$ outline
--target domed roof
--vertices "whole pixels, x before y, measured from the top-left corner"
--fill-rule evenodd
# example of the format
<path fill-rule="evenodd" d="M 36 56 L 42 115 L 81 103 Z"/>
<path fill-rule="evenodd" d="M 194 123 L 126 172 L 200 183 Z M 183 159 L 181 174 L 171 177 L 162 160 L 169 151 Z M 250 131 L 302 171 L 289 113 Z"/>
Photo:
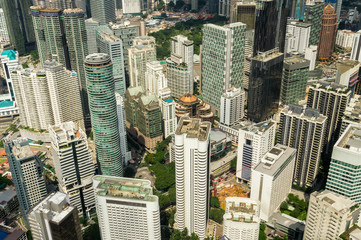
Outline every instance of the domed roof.
<path fill-rule="evenodd" d="M 325 12 L 329 13 L 333 13 L 335 10 L 335 8 L 330 4 L 328 4 L 324 9 L 324 13 L 327 13 Z"/>
<path fill-rule="evenodd" d="M 180 100 L 181 101 L 185 103 L 190 103 L 195 102 L 199 99 L 197 97 L 189 93 L 187 93 L 181 97 Z"/>

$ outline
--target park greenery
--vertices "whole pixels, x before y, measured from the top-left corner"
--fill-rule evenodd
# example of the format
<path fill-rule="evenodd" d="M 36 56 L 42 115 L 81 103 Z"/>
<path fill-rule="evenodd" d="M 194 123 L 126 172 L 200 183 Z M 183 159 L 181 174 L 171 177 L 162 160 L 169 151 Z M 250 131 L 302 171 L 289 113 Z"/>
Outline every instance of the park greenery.
<path fill-rule="evenodd" d="M 183 35 L 187 37 L 194 42 L 194 54 L 200 54 L 200 46 L 202 43 L 202 29 L 203 25 L 207 23 L 211 23 L 219 25 L 222 25 L 226 23 L 227 19 L 224 17 L 216 16 L 213 18 L 205 20 L 201 19 L 196 20 L 192 19 L 185 22 L 180 22 L 176 23 L 173 27 L 158 31 L 158 32 L 148 34 L 156 39 L 156 43 L 157 47 L 156 46 L 157 57 L 159 60 L 163 60 L 168 57 L 170 57 L 171 50 L 170 49 L 170 38 L 177 35 Z"/>
<path fill-rule="evenodd" d="M 307 214 L 308 204 L 304 200 L 299 198 L 298 196 L 291 193 L 288 196 L 286 201 L 282 202 L 280 209 L 281 212 L 291 216 L 298 219 L 302 221 L 306 220 Z"/>
<path fill-rule="evenodd" d="M 100 232 L 98 222 L 97 216 L 94 220 L 94 224 L 92 224 L 86 228 L 83 232 L 83 240 L 101 240 Z"/>

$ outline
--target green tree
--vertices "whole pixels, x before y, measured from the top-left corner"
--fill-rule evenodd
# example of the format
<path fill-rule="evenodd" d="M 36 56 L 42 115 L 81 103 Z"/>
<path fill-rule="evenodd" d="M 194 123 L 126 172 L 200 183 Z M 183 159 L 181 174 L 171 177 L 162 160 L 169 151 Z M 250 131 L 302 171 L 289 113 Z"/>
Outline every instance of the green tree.
<path fill-rule="evenodd" d="M 0 140 L 0 148 L 4 148 L 4 144 L 3 140 Z"/>
<path fill-rule="evenodd" d="M 259 236 L 259 240 L 267 240 L 267 237 L 265 232 L 266 226 L 265 224 L 261 224 L 260 227 Z"/>
<path fill-rule="evenodd" d="M 223 220 L 223 216 L 225 212 L 223 209 L 219 209 L 213 208 L 210 210 L 209 218 L 213 220 L 218 223 L 222 224 Z"/>
<path fill-rule="evenodd" d="M 134 169 L 131 167 L 126 167 L 124 171 L 124 177 L 133 177 L 135 173 Z"/>
<path fill-rule="evenodd" d="M 91 225 L 84 230 L 83 235 L 83 240 L 101 240 L 99 226 L 96 220 L 96 223 Z"/>
<path fill-rule="evenodd" d="M 234 170 L 238 169 L 237 168 L 237 157 L 236 157 L 232 159 L 231 162 L 231 168 Z"/>
<path fill-rule="evenodd" d="M 212 196 L 211 199 L 211 205 L 210 203 L 211 207 L 217 208 L 220 208 L 220 203 L 218 197 L 214 196 Z"/>

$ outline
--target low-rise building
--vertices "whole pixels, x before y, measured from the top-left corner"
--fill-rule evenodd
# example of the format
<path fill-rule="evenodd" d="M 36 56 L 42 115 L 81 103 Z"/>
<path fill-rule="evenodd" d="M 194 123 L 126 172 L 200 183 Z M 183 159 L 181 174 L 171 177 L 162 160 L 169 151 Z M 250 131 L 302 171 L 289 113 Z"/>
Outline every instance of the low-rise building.
<path fill-rule="evenodd" d="M 296 218 L 295 218 L 283 213 L 276 212 L 271 216 L 269 222 L 266 224 L 275 230 L 277 235 L 282 236 L 288 236 L 288 239 L 301 240 L 302 240 L 304 232 L 305 226 L 305 221 L 302 221 Z"/>
<path fill-rule="evenodd" d="M 178 122 L 181 117 L 185 116 L 199 118 L 203 121 L 208 121 L 213 123 L 214 118 L 214 114 L 211 111 L 211 106 L 202 100 L 193 95 L 189 93 L 187 93 L 181 97 L 180 98 L 177 102 L 175 107 L 175 111 L 178 119 Z"/>
<path fill-rule="evenodd" d="M 344 132 L 348 125 L 353 124 L 361 124 L 361 95 L 357 95 L 355 94 L 350 100 L 350 101 L 346 107 L 345 111 L 343 115 L 342 120 L 340 135 Z"/>
<path fill-rule="evenodd" d="M 0 194 L 0 218 L 2 219 L 14 210 L 19 206 L 19 202 L 18 201 L 16 192 L 14 190 L 8 189 Z"/>

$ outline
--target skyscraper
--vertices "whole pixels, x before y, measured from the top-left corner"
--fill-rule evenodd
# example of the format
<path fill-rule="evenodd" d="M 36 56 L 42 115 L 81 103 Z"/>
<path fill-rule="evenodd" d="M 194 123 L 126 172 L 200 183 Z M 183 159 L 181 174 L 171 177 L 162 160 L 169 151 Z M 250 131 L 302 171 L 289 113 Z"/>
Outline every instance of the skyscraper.
<path fill-rule="evenodd" d="M 328 59 L 332 55 L 334 48 L 336 39 L 337 25 L 337 16 L 335 12 L 335 9 L 329 4 L 324 8 L 321 27 L 320 37 L 318 45 L 318 52 L 317 57 L 321 59 Z"/>
<path fill-rule="evenodd" d="M 360 62 L 355 60 L 347 60 L 337 64 L 337 70 L 335 82 L 342 85 L 349 87 L 352 91 L 351 95 L 352 97 L 355 91 L 356 87 L 356 86 L 359 81 L 359 76 Z"/>
<path fill-rule="evenodd" d="M 361 204 L 361 195 L 357 193 L 359 193 L 361 189 L 359 182 L 361 178 L 360 171 L 361 173 L 361 164 L 359 160 L 361 156 L 361 124 L 353 125 L 350 124 L 345 130 L 333 147 L 333 149 L 329 171 L 327 178 L 326 189 L 333 192 L 344 196 L 349 198 L 359 204 Z"/>
<path fill-rule="evenodd" d="M 18 138 L 18 139 L 11 141 L 5 145 L 5 149 L 9 164 L 19 203 L 21 212 L 25 222 L 26 226 L 29 227 L 29 223 L 27 217 L 27 211 L 31 208 L 41 200 L 47 195 L 46 185 L 43 170 L 43 165 L 40 159 L 34 154 L 29 145 L 27 139 Z"/>
<path fill-rule="evenodd" d="M 160 92 L 159 91 L 164 88 L 167 88 L 168 82 L 165 74 L 166 74 L 165 64 L 166 63 L 157 61 L 147 62 L 145 77 L 145 89 L 151 93 L 153 93 L 158 96 L 160 96 Z"/>
<path fill-rule="evenodd" d="M 219 116 L 220 102 L 221 97 L 225 90 L 234 87 L 241 87 L 243 74 L 244 50 L 246 25 L 242 23 L 234 23 L 224 26 L 219 26 L 212 24 L 205 24 L 203 30 L 202 61 L 202 89 L 204 100 L 212 106 L 218 116 Z"/>
<path fill-rule="evenodd" d="M 339 84 L 322 81 L 318 81 L 317 83 L 310 86 L 309 90 L 307 103 L 307 107 L 320 110 L 320 114 L 324 114 L 327 118 L 326 123 L 326 129 L 323 142 L 325 146 L 325 151 L 330 154 L 332 150 L 333 145 L 337 140 L 340 134 L 342 116 L 349 101 L 351 93 L 350 89 L 344 86 Z"/>
<path fill-rule="evenodd" d="M 88 54 L 98 53 L 96 38 L 96 30 L 99 26 L 100 24 L 92 18 L 88 18 L 90 19 L 85 20 L 85 25 L 87 36 L 87 38 Z"/>
<path fill-rule="evenodd" d="M 227 89 L 221 98 L 220 119 L 220 123 L 227 126 L 231 126 L 239 122 L 245 115 L 244 111 L 245 99 L 245 92 L 240 90 L 242 89 L 240 88 L 230 88 L 232 89 Z"/>
<path fill-rule="evenodd" d="M 94 176 L 95 170 L 88 145 L 87 141 L 87 137 L 85 133 L 82 129 L 75 126 L 73 122 L 65 122 L 60 124 L 51 126 L 49 128 L 49 134 L 51 141 L 51 148 L 55 169 L 57 176 L 60 190 L 69 196 L 71 204 L 77 208 L 79 212 L 85 220 L 95 209 L 95 204 L 93 188 L 91 187 L 92 183 L 92 177 Z"/>
<path fill-rule="evenodd" d="M 125 124 L 125 118 L 124 103 L 123 98 L 119 93 L 115 93 L 117 107 L 118 125 L 119 130 L 120 146 L 121 153 L 123 160 L 123 166 L 127 165 L 129 160 L 131 160 L 131 153 L 128 149 L 127 138 L 127 136 Z"/>
<path fill-rule="evenodd" d="M 120 145 L 118 121 L 116 108 L 115 89 L 113 74 L 113 66 L 109 55 L 101 53 L 88 55 L 85 60 L 85 68 L 91 118 L 94 135 L 97 158 L 100 168 L 101 173 L 104 174 L 114 176 L 122 176 L 123 171 Z"/>
<path fill-rule="evenodd" d="M 317 239 L 321 240 L 332 239 L 338 239 L 340 235 L 356 224 L 360 210 L 358 204 L 348 198 L 342 196 L 331 192 L 327 190 L 320 192 L 313 192 L 311 195 L 307 215 L 306 226 L 303 239 L 306 240 L 312 240 Z"/>
<path fill-rule="evenodd" d="M 278 109 L 280 95 L 284 55 L 276 49 L 274 49 L 258 55 L 251 60 L 251 70 L 249 82 L 248 95 L 248 108 L 247 117 L 256 122 L 260 122 L 272 117 L 272 116 Z"/>
<path fill-rule="evenodd" d="M 124 96 L 126 85 L 124 68 L 123 49 L 123 45 L 121 39 L 113 35 L 112 31 L 107 27 L 99 27 L 96 31 L 96 35 L 98 51 L 100 53 L 105 53 L 109 55 L 113 64 L 113 73 L 115 85 L 115 91 L 123 96 Z"/>
<path fill-rule="evenodd" d="M 69 196 L 65 194 L 60 192 L 55 192 L 57 193 L 52 193 L 32 208 L 28 214 L 30 224 L 31 234 L 34 240 L 51 239 L 55 239 L 62 240 L 69 239 L 80 240 L 82 239 L 82 235 L 80 223 L 77 209 L 69 200 Z"/>
<path fill-rule="evenodd" d="M 254 39 L 253 56 L 255 56 L 260 52 L 266 52 L 271 50 L 275 48 L 279 48 L 282 53 L 283 51 L 285 41 L 287 18 L 288 9 L 286 7 L 286 1 L 282 0 L 263 0 L 258 3 L 255 26 Z"/>
<path fill-rule="evenodd" d="M 324 5 L 324 1 L 320 0 L 313 0 L 315 1 L 310 1 L 306 3 L 305 17 L 304 22 L 311 24 L 311 28 L 309 44 L 312 45 L 318 46 L 320 36 L 322 20 Z"/>
<path fill-rule="evenodd" d="M 81 98 L 83 113 L 86 125 L 89 125 L 90 117 L 89 107 L 86 86 L 86 81 L 84 67 L 84 59 L 88 54 L 87 35 L 85 27 L 85 12 L 79 8 L 74 9 L 68 9 L 64 10 L 62 16 L 63 16 L 64 26 L 68 48 L 71 68 L 71 70 L 76 72 L 78 80 Z"/>
<path fill-rule="evenodd" d="M 225 213 L 223 217 L 223 234 L 233 240 L 241 240 L 245 239 L 250 240 L 259 240 L 260 214 L 260 203 L 256 200 L 246 198 L 236 197 L 228 197 L 224 200 L 226 200 Z"/>
<path fill-rule="evenodd" d="M 3 42 L 8 42 L 10 41 L 8 28 L 6 22 L 5 14 L 3 8 L 0 8 L 0 41 Z"/>
<path fill-rule="evenodd" d="M 53 9 L 51 8 L 43 8 L 38 6 L 34 6 L 30 8 L 34 27 L 37 46 L 38 51 L 40 60 L 43 65 L 48 58 L 52 59 L 64 65 L 67 69 L 71 69 L 69 54 L 67 43 L 65 36 L 65 31 L 62 18 L 61 19 L 62 11 L 60 8 Z M 73 47 L 75 52 L 76 47 Z"/>
<path fill-rule="evenodd" d="M 318 172 L 320 162 L 323 143 L 323 136 L 325 132 L 326 121 L 326 117 L 320 114 L 318 110 L 308 108 L 304 109 L 301 105 L 292 104 L 281 109 L 280 126 L 278 132 L 278 143 L 298 149 L 297 153 L 294 173 L 293 178 L 293 182 L 299 186 L 305 187 L 306 186 L 312 186 Z"/>
<path fill-rule="evenodd" d="M 93 177 L 93 184 L 96 200 L 96 207 L 102 239 L 107 240 L 117 239 L 122 240 L 134 239 L 145 240 L 152 239 L 157 240 L 161 240 L 160 218 L 158 196 L 154 195 L 150 180 L 127 178 L 113 177 L 102 175 L 98 175 Z"/>
<path fill-rule="evenodd" d="M 310 34 L 311 30 L 311 24 L 300 22 L 292 21 L 287 24 L 287 31 L 285 43 L 285 53 L 297 52 L 303 54 L 304 54 L 306 49 L 309 45 Z"/>
<path fill-rule="evenodd" d="M 145 81 L 146 63 L 156 60 L 156 54 L 155 41 L 154 37 L 143 36 L 141 37 L 134 38 L 133 46 L 128 49 L 129 64 L 130 86 L 134 87 L 141 86 L 145 89 Z"/>
<path fill-rule="evenodd" d="M 305 53 L 305 59 L 309 60 L 310 62 L 309 70 L 312 71 L 315 69 L 316 62 L 317 56 L 317 46 L 315 45 L 310 45 L 310 46 L 306 48 Z"/>
<path fill-rule="evenodd" d="M 251 199 L 257 200 L 261 203 L 260 218 L 264 221 L 268 221 L 270 217 L 286 198 L 289 193 L 290 193 L 292 185 L 292 179 L 296 156 L 296 149 L 291 148 L 283 145 L 278 144 L 263 156 L 261 160 L 252 171 L 251 194 Z"/>
<path fill-rule="evenodd" d="M 181 61 L 185 63 L 188 68 L 190 89 L 189 93 L 193 93 L 193 81 L 194 83 L 193 74 L 193 60 L 194 48 L 193 41 L 190 40 L 186 37 L 182 35 L 178 35 L 176 36 L 171 38 L 171 53 L 176 55 L 182 58 L 182 60 Z"/>
<path fill-rule="evenodd" d="M 44 69 L 37 71 L 28 68 L 24 70 L 19 66 L 16 70 L 12 71 L 11 76 L 16 100 L 19 107 L 21 115 L 20 119 L 23 125 L 38 129 L 47 129 L 49 125 L 58 124 L 68 121 L 73 121 L 78 126 L 84 129 L 84 124 L 77 78 L 69 71 L 64 68 L 60 63 L 53 61 L 46 61 L 44 64 Z"/>
<path fill-rule="evenodd" d="M 169 95 L 161 97 L 160 102 L 161 109 L 162 113 L 163 125 L 163 132 L 164 138 L 166 138 L 170 136 L 175 134 L 177 123 L 177 117 L 175 111 L 175 106 L 176 104 L 173 98 L 171 98 L 170 94 L 170 90 L 171 89 L 167 88 L 162 90 L 165 90 L 163 91 L 169 90 Z"/>
<path fill-rule="evenodd" d="M 8 90 L 10 97 L 12 101 L 15 101 L 15 97 L 14 90 L 10 72 L 15 71 L 19 64 L 19 53 L 13 50 L 5 50 L 1 53 L 0 58 L 1 64 L 3 68 L 3 70 L 5 77 Z"/>
<path fill-rule="evenodd" d="M 91 12 L 92 18 L 96 21 L 103 25 L 103 24 L 107 24 L 110 22 L 116 22 L 115 8 L 115 4 L 114 0 L 90 0 Z"/>
<path fill-rule="evenodd" d="M 256 124 L 252 124 L 248 126 L 242 127 L 239 131 L 238 144 L 237 167 L 237 172 L 236 176 L 240 179 L 247 182 L 251 180 L 251 169 L 255 168 L 260 161 L 264 154 L 271 150 L 274 145 L 276 133 L 276 123 L 270 120 Z"/>
<path fill-rule="evenodd" d="M 179 122 L 175 136 L 175 154 L 176 176 L 176 203 L 177 207 L 176 214 L 176 222 L 180 230 L 187 228 L 189 233 L 196 233 L 200 239 L 205 239 L 209 212 L 208 206 L 209 198 L 209 165 L 210 159 L 209 144 L 209 139 L 211 123 L 207 122 L 201 122 L 201 120 L 187 117 L 183 117 Z"/>
<path fill-rule="evenodd" d="M 301 100 L 305 99 L 307 83 L 308 79 L 309 71 L 309 66 L 310 62 L 307 60 L 298 56 L 292 56 L 294 57 L 284 58 L 283 69 L 281 91 L 281 95 L 280 99 L 282 104 L 287 104 L 296 103 Z"/>

